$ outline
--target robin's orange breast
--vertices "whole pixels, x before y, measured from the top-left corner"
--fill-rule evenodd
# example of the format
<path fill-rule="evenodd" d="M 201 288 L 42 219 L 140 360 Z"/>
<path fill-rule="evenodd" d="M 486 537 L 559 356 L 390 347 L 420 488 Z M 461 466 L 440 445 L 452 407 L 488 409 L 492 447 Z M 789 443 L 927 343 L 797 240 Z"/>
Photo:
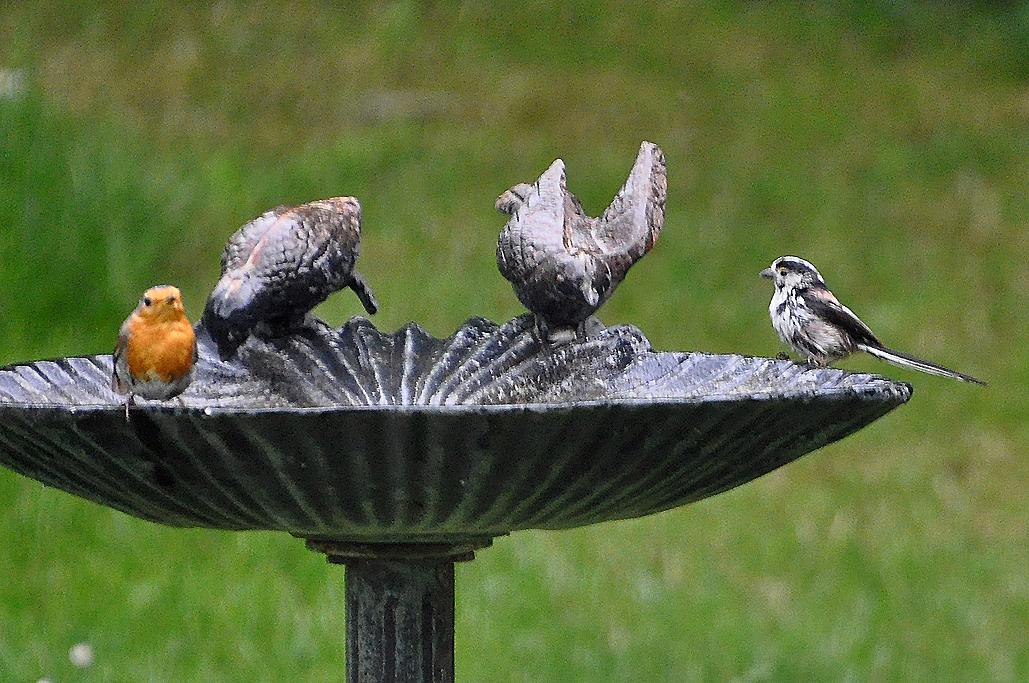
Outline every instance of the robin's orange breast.
<path fill-rule="evenodd" d="M 126 360 L 129 371 L 136 380 L 151 381 L 156 380 L 170 382 L 187 374 L 193 366 L 193 357 L 195 341 L 194 331 L 188 320 L 174 321 L 149 322 L 142 318 L 135 317 L 129 323 L 128 337 L 126 347 Z"/>

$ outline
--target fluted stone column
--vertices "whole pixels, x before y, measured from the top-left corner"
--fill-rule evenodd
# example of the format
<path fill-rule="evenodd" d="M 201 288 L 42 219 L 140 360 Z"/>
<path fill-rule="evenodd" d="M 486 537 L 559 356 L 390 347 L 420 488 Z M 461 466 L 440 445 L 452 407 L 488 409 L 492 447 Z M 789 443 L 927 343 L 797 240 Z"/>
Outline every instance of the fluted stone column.
<path fill-rule="evenodd" d="M 405 682 L 448 683 L 454 681 L 454 565 L 451 558 L 435 560 L 400 561 L 366 560 L 348 561 L 346 565 L 347 683 L 384 683 Z"/>

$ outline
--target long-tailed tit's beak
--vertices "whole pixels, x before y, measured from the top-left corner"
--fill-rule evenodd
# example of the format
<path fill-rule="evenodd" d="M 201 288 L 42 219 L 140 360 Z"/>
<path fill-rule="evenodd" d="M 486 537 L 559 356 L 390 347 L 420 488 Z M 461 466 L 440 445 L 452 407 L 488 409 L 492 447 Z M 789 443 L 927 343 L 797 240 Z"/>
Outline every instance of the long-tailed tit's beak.
<path fill-rule="evenodd" d="M 763 270 L 759 273 L 760 277 L 770 279 L 774 279 L 774 270 L 770 267 Z"/>

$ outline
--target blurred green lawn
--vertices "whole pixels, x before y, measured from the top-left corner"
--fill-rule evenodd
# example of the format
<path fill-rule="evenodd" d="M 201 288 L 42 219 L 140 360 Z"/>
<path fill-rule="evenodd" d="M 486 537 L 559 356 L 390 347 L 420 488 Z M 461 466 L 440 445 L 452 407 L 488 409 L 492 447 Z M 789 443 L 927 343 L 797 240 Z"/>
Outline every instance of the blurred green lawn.
<path fill-rule="evenodd" d="M 177 3 L 6 3 L 0 18 L 0 362 L 110 350 L 118 326 L 144 288 L 163 281 L 180 285 L 194 318 L 216 277 L 220 244 L 239 224 L 274 205 L 340 194 L 360 196 L 366 212 L 361 267 L 384 304 L 376 324 L 391 330 L 412 319 L 443 336 L 473 313 L 502 321 L 521 308 L 495 269 L 496 194 L 515 182 L 532 180 L 558 155 L 567 161 L 571 188 L 598 213 L 623 181 L 641 139 L 659 142 L 669 159 L 669 202 L 664 236 L 603 311 L 605 321 L 639 324 L 657 347 L 771 355 L 779 349 L 766 317 L 769 287 L 755 275 L 776 255 L 798 253 L 818 265 L 833 287 L 889 344 L 991 380 L 985 390 L 851 358 L 845 367 L 879 371 L 916 385 L 913 402 L 864 431 L 745 487 L 682 510 L 574 531 L 514 533 L 458 569 L 457 675 L 465 681 L 1028 680 L 1029 676 L 1029 415 L 1025 393 L 1029 377 L 1029 7 L 1023 5 L 861 3 L 789 8 L 767 3 L 628 9 L 617 3 L 459 5 L 401 2 L 354 7 L 220 3 L 198 10 Z M 165 529 L 105 509 L 0 471 L 0 681 L 322 681 L 342 678 L 343 575 L 285 535 Z M 67 649 L 79 640 L 91 642 L 98 657 L 90 669 L 72 669 Z M 355 297 L 342 295 L 320 309 L 332 323 L 359 312 Z"/>

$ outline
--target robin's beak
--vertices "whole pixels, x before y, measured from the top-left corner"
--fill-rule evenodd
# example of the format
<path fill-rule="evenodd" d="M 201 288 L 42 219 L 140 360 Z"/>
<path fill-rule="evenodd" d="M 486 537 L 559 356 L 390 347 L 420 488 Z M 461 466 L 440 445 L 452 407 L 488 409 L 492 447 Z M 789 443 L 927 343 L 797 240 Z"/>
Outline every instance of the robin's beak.
<path fill-rule="evenodd" d="M 763 270 L 759 273 L 760 277 L 770 279 L 774 279 L 774 270 L 770 267 Z"/>

